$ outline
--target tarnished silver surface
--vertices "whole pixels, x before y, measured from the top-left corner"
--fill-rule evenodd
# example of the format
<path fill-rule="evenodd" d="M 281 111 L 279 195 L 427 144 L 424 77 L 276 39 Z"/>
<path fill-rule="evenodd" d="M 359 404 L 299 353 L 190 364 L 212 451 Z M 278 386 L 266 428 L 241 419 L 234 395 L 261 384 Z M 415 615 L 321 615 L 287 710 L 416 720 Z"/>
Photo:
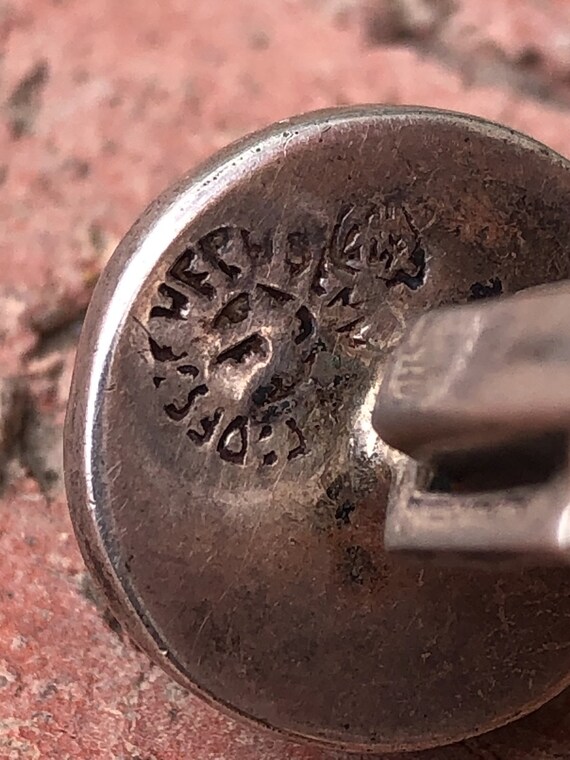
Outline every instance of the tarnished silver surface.
<path fill-rule="evenodd" d="M 408 459 L 383 443 L 372 428 L 371 415 L 385 365 L 410 321 L 427 309 L 568 277 L 570 174 L 568 162 L 529 139 L 475 119 L 427 110 L 398 110 L 368 107 L 317 113 L 279 124 L 226 150 L 158 199 L 123 241 L 99 283 L 81 338 L 67 421 L 66 468 L 70 506 L 82 552 L 121 623 L 139 645 L 182 684 L 234 713 L 287 735 L 357 752 L 433 746 L 485 731 L 528 712 L 564 688 L 569 680 L 570 576 L 554 570 L 481 572 L 410 567 L 384 553 L 383 532 L 388 492 L 401 489 Z"/>

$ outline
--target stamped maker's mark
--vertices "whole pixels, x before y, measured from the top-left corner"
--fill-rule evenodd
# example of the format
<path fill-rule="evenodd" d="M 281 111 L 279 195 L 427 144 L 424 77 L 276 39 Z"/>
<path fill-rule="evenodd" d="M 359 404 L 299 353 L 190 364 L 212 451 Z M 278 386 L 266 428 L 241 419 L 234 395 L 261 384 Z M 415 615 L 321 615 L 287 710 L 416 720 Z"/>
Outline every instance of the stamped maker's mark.
<path fill-rule="evenodd" d="M 342 205 L 328 236 L 323 228 L 293 230 L 278 236 L 272 231 L 261 235 L 239 227 L 221 226 L 183 249 L 169 268 L 166 279 L 157 286 L 155 301 L 148 314 L 148 350 L 155 367 L 153 384 L 159 394 L 168 386 L 168 376 L 187 383 L 187 387 L 162 403 L 163 412 L 173 423 L 184 426 L 187 439 L 198 448 L 209 446 L 224 462 L 238 466 L 256 462 L 265 469 L 306 457 L 311 448 L 295 411 L 297 390 L 307 379 L 318 354 L 332 350 L 325 340 L 325 333 L 334 337 L 335 344 L 346 339 L 356 351 L 367 342 L 360 333 L 373 307 L 358 296 L 364 278 L 380 281 L 388 289 L 399 285 L 413 291 L 423 286 L 426 275 L 426 254 L 421 234 L 407 209 L 387 204 Z M 263 379 L 249 391 L 246 408 L 237 409 L 219 404 L 221 377 L 226 382 L 241 383 L 242 373 L 254 369 Z M 215 335 L 221 348 L 206 358 L 192 349 L 197 330 Z M 280 257 L 282 267 L 279 285 L 254 276 L 276 255 Z M 271 372 L 269 358 L 273 349 L 281 349 L 285 345 L 293 371 Z M 286 326 L 273 345 L 255 311 Z M 170 345 L 157 325 L 176 331 L 178 324 L 188 338 Z M 199 328 L 191 319 L 193 305 L 206 311 Z"/>

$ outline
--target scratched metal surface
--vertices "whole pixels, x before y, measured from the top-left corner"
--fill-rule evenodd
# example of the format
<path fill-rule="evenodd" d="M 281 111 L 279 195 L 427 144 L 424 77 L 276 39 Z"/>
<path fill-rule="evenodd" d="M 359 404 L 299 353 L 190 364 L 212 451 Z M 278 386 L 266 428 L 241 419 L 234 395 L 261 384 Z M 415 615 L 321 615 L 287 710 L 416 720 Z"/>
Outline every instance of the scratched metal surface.
<path fill-rule="evenodd" d="M 345 755 L 283 741 L 228 718 L 178 686 L 116 632 L 116 624 L 97 607 L 71 528 L 61 481 L 61 429 L 77 335 L 77 325 L 103 263 L 140 210 L 174 178 L 238 136 L 282 117 L 334 103 L 383 102 L 422 103 L 480 114 L 525 131 L 569 156 L 570 147 L 567 68 L 568 5 L 561 3 L 536 4 L 533 0 L 461 0 L 440 4 L 368 1 L 371 13 L 363 19 L 354 0 L 234 0 L 163 0 L 159 3 L 65 0 L 8 0 L 0 6 L 1 83 L 0 143 L 2 147 L 0 225 L 0 467 L 3 485 L 0 503 L 0 668 L 0 754 L 29 758 L 136 758 L 211 760 L 328 760 Z M 518 760 L 556 760 L 570 755 L 570 696 L 567 692 L 534 714 L 493 733 L 446 748 L 407 756 L 424 760 L 466 760 L 473 757 Z M 31 408 L 13 388 L 14 383 L 31 396 Z"/>
<path fill-rule="evenodd" d="M 281 123 L 225 152 L 157 201 L 123 242 L 98 286 L 81 341 L 66 438 L 69 498 L 85 558 L 107 593 L 115 614 L 137 642 L 182 683 L 231 711 L 296 738 L 305 737 L 329 747 L 371 751 L 423 748 L 464 738 L 514 719 L 561 691 L 568 680 L 568 575 L 554 570 L 489 574 L 404 566 L 382 552 L 382 526 L 388 491 L 401 477 L 400 460 L 372 433 L 370 415 L 382 368 L 409 318 L 431 306 L 516 290 L 568 275 L 566 208 L 570 177 L 567 161 L 509 130 L 443 113 L 354 108 Z"/>

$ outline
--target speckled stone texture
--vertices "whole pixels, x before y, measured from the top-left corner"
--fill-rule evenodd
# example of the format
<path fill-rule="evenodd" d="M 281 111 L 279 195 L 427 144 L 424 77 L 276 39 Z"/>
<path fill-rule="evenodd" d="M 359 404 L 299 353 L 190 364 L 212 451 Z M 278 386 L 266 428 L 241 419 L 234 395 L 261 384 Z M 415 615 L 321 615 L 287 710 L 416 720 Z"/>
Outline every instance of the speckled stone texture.
<path fill-rule="evenodd" d="M 104 614 L 86 575 L 70 528 L 61 481 L 61 429 L 77 333 L 92 287 L 115 244 L 147 202 L 174 178 L 240 135 L 293 113 L 342 103 L 377 102 L 425 104 L 473 112 L 525 131 L 570 155 L 570 4 L 564 0 L 163 0 L 0 0 L 0 484 L 0 759 L 69 758 L 153 760 L 339 760 L 340 756 L 290 744 L 237 724 L 181 690 L 121 638 L 111 617 Z M 407 758 L 415 760 L 550 760 L 570 757 L 570 696 L 568 692 L 529 718 L 485 737 Z"/>

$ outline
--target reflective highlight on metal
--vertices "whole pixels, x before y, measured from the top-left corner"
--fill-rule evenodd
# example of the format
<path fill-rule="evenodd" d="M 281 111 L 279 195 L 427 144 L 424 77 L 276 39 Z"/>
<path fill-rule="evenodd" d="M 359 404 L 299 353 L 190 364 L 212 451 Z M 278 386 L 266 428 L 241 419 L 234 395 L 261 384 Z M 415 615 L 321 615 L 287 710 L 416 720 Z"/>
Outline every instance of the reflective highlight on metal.
<path fill-rule="evenodd" d="M 569 276 L 570 174 L 568 162 L 530 139 L 474 118 L 428 110 L 365 107 L 321 112 L 280 123 L 227 149 L 156 200 L 124 239 L 99 282 L 80 341 L 66 427 L 66 477 L 71 512 L 83 555 L 114 613 L 133 640 L 180 683 L 230 712 L 290 737 L 357 752 L 424 748 L 459 740 L 513 720 L 557 694 L 569 681 L 570 576 L 556 569 L 476 569 L 407 565 L 384 550 L 383 535 L 388 496 L 406 488 L 410 460 L 376 435 L 371 417 L 385 367 L 409 325 L 430 308 L 519 290 Z"/>

